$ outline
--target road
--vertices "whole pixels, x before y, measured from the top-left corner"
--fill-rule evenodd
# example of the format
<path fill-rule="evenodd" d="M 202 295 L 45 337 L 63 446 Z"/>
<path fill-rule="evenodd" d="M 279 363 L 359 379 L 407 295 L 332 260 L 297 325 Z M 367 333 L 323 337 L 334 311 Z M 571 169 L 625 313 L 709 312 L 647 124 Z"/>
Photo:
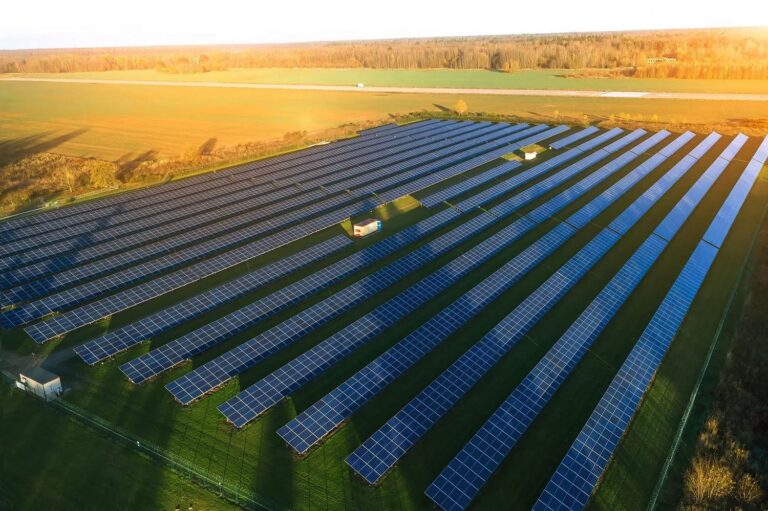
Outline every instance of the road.
<path fill-rule="evenodd" d="M 385 87 L 369 86 L 363 87 L 336 85 L 299 85 L 209 82 L 160 81 L 93 79 L 52 78 L 11 77 L 0 79 L 0 81 L 90 84 L 161 86 L 186 87 L 201 87 L 280 90 L 348 92 L 363 93 L 387 93 L 469 95 L 530 96 L 546 96 L 621 99 L 705 100 L 710 101 L 768 101 L 768 94 L 752 94 L 663 92 L 589 91 L 581 90 L 511 89 L 462 88 L 417 87 Z"/>

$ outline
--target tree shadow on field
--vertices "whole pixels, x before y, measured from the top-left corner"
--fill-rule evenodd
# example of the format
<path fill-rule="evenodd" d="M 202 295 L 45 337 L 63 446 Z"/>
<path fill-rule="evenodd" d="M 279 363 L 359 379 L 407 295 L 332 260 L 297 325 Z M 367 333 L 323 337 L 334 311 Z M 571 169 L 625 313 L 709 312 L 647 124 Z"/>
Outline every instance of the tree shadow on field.
<path fill-rule="evenodd" d="M 218 140 L 216 137 L 212 137 L 203 143 L 198 149 L 198 155 L 203 156 L 210 155 L 214 149 L 216 145 Z"/>
<path fill-rule="evenodd" d="M 0 166 L 15 163 L 27 157 L 40 153 L 49 151 L 89 131 L 83 128 L 52 137 L 52 132 L 44 132 L 29 136 L 5 139 L 0 139 Z"/>
<path fill-rule="evenodd" d="M 135 171 L 142 163 L 154 160 L 154 159 L 158 153 L 156 150 L 149 150 L 134 157 L 132 152 L 131 152 L 124 155 L 114 162 L 119 166 L 115 176 L 118 180 L 125 183 L 132 180 Z"/>
<path fill-rule="evenodd" d="M 441 111 L 445 113 L 454 113 L 454 110 L 452 109 L 436 103 L 433 103 L 433 106 L 437 108 Z"/>

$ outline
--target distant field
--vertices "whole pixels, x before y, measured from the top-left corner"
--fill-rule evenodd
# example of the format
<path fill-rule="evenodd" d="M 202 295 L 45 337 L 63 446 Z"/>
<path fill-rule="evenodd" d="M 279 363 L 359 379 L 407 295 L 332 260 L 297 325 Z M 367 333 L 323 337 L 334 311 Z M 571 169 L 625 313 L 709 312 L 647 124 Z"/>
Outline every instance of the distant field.
<path fill-rule="evenodd" d="M 152 70 L 63 73 L 33 73 L 13 75 L 30 77 L 137 80 L 251 83 L 335 85 L 351 85 L 362 83 L 371 86 L 449 87 L 464 88 L 561 89 L 666 92 L 757 93 L 768 93 L 768 80 L 700 80 L 609 78 L 564 78 L 564 74 L 573 73 L 573 70 L 532 70 L 509 74 L 482 70 L 454 70 L 442 69 L 420 70 L 396 69 L 317 69 L 297 68 L 293 69 L 238 69 L 190 74 L 174 74 Z"/>
<path fill-rule="evenodd" d="M 389 115 L 423 110 L 439 112 L 456 104 L 459 95 L 399 94 L 359 94 L 340 92 L 222 89 L 110 85 L 0 82 L 0 143 L 30 145 L 32 151 L 43 150 L 114 160 L 130 154 L 137 155 L 155 149 L 161 156 L 175 156 L 214 137 L 224 145 L 282 136 L 285 132 L 319 130 L 357 121 L 387 119 Z M 731 121 L 768 119 L 768 104 L 736 102 L 692 102 L 676 100 L 652 100 L 632 99 L 474 96 L 466 100 L 470 111 L 514 115 L 556 123 L 555 112 L 562 116 L 561 120 L 579 120 L 588 112 L 592 121 L 623 113 L 649 120 L 656 116 L 660 122 L 721 123 Z M 46 140 L 67 134 L 72 136 L 38 146 L 20 138 L 34 137 Z M 483 76 L 482 72 L 462 72 L 461 74 Z M 497 73 L 484 73 L 489 76 L 507 77 Z M 182 79 L 188 76 L 162 75 Z"/>

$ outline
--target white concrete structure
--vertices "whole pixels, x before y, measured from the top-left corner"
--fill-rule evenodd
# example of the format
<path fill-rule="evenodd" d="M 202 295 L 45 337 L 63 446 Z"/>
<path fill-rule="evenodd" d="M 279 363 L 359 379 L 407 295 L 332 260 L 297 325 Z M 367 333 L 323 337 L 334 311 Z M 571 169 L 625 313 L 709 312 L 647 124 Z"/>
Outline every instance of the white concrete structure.
<path fill-rule="evenodd" d="M 40 367 L 33 367 L 23 370 L 19 375 L 19 380 L 17 383 L 17 387 L 32 393 L 48 401 L 56 399 L 63 393 L 60 377 Z"/>
<path fill-rule="evenodd" d="M 353 233 L 355 237 L 363 237 L 373 233 L 381 230 L 382 224 L 380 220 L 372 219 L 367 219 L 353 225 Z"/>

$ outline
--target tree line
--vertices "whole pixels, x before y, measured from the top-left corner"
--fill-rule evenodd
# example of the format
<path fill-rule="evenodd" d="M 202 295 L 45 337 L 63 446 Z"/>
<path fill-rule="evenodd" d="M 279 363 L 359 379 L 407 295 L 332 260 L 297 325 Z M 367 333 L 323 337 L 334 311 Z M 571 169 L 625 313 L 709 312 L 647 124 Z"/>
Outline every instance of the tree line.
<path fill-rule="evenodd" d="M 47 73 L 153 69 L 174 73 L 206 72 L 236 68 L 299 68 L 450 69 L 475 69 L 512 72 L 522 69 L 588 69 L 608 70 L 620 75 L 653 78 L 768 79 L 768 31 L 761 29 L 700 29 L 617 33 L 589 33 L 441 38 L 244 46 L 31 50 L 0 52 L 0 73 L 43 72 Z M 649 59 L 661 57 L 675 59 L 671 62 L 649 63 Z"/>

